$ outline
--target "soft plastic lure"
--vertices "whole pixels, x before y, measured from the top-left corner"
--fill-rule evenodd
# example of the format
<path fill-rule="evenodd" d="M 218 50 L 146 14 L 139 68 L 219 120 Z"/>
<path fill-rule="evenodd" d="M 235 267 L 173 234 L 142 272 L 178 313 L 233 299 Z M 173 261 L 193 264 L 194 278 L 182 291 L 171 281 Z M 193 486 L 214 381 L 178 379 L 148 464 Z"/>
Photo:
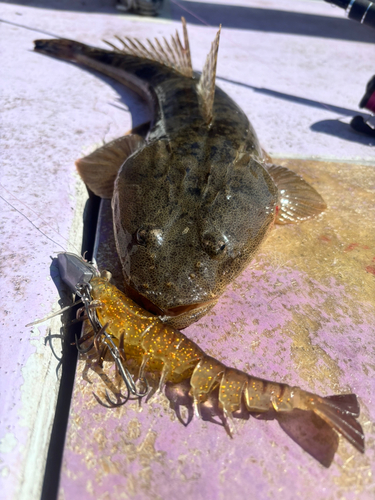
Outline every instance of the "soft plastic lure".
<path fill-rule="evenodd" d="M 263 413 L 273 410 L 277 413 L 288 413 L 296 409 L 313 413 L 343 436 L 360 452 L 364 453 L 364 435 L 361 426 L 356 419 L 360 412 L 356 394 L 350 394 L 322 397 L 295 387 L 254 377 L 236 369 L 228 367 L 205 353 L 199 346 L 177 330 L 139 306 L 109 282 L 110 274 L 106 272 L 99 273 L 92 264 L 85 262 L 82 258 L 70 253 L 61 253 L 58 258 L 62 280 L 81 296 L 88 317 L 92 323 L 94 340 L 89 348 L 95 347 L 99 350 L 105 347 L 109 349 L 129 392 L 142 398 L 147 392 L 146 374 L 150 372 L 155 372 L 160 375 L 159 389 L 162 390 L 166 382 L 175 383 L 189 381 L 196 416 L 200 417 L 200 404 L 205 402 L 215 390 L 218 395 L 218 402 L 228 422 L 229 430 L 233 430 L 233 413 L 239 411 L 244 403 L 248 412 Z M 137 391 L 133 378 L 127 370 L 124 363 L 128 358 L 134 360 L 139 367 L 139 378 L 146 387 L 144 392 Z"/>

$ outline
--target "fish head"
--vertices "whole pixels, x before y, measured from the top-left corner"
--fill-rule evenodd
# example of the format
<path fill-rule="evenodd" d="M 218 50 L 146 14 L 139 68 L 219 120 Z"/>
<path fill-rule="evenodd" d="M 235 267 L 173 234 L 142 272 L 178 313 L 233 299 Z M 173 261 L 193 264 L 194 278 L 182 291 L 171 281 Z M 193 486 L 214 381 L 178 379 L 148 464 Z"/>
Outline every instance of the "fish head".
<path fill-rule="evenodd" d="M 165 317 L 169 323 L 182 328 L 201 317 L 214 305 L 226 287 L 250 262 L 274 221 L 277 198 L 277 188 L 259 160 L 249 154 L 237 155 L 230 163 L 202 161 L 193 155 L 181 155 L 166 141 L 158 141 L 143 148 L 129 158 L 120 169 L 115 185 L 112 203 L 116 244 L 124 275 L 127 292 L 144 307 Z"/>

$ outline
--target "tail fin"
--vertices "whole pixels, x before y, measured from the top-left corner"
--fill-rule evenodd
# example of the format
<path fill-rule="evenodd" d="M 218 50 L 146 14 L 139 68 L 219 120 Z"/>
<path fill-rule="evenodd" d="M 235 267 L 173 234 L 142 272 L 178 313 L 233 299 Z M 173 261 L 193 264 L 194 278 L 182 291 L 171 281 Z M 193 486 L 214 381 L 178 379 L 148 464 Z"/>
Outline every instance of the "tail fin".
<path fill-rule="evenodd" d="M 281 412 L 276 414 L 276 418 L 284 432 L 305 451 L 308 453 L 322 465 L 328 468 L 331 464 L 338 447 L 339 441 L 339 435 L 330 425 L 313 412 L 295 409 L 291 412 Z"/>
<path fill-rule="evenodd" d="M 347 395 L 339 395 L 322 398 L 317 402 L 315 403 L 314 412 L 350 442 L 356 449 L 362 453 L 365 451 L 364 434 L 361 426 L 356 419 L 359 415 L 359 407 L 356 395 L 354 394 L 349 394 Z"/>
<path fill-rule="evenodd" d="M 42 39 L 40 40 L 35 40 L 34 43 L 35 44 L 34 49 L 35 51 L 60 58 L 75 61 L 75 54 L 82 52 L 82 49 L 86 47 L 84 44 L 70 40 L 66 39 Z"/>

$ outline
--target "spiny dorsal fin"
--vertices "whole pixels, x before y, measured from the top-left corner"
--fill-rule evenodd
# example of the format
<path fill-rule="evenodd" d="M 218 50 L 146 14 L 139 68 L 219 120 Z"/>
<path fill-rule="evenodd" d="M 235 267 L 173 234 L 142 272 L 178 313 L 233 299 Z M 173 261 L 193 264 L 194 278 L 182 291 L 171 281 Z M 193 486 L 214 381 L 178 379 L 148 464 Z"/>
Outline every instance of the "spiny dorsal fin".
<path fill-rule="evenodd" d="M 193 73 L 188 36 L 187 31 L 185 17 L 181 18 L 183 29 L 184 45 L 182 45 L 177 30 L 175 36 L 172 36 L 170 44 L 163 36 L 164 45 L 156 38 L 154 43 L 147 39 L 148 45 L 147 47 L 137 39 L 126 37 L 122 38 L 115 36 L 122 46 L 119 48 L 104 39 L 104 42 L 111 46 L 115 52 L 131 55 L 154 61 L 173 69 L 183 75 L 191 78 Z"/>
<path fill-rule="evenodd" d="M 201 99 L 201 103 L 202 113 L 207 124 L 211 123 L 212 117 L 212 109 L 214 100 L 217 59 L 221 29 L 221 24 L 211 47 L 211 49 L 207 57 L 198 85 L 197 89 Z"/>

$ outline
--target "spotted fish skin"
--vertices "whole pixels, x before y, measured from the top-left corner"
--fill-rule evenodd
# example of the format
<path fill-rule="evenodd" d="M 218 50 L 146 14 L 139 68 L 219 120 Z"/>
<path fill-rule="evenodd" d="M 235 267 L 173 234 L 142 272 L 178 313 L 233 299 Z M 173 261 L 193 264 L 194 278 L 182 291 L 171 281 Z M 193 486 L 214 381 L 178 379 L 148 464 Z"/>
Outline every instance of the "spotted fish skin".
<path fill-rule="evenodd" d="M 126 282 L 168 314 L 166 310 L 191 304 L 205 304 L 205 308 L 212 307 L 227 285 L 248 265 L 273 222 L 278 190 L 263 165 L 259 144 L 254 131 L 242 110 L 220 89 L 216 89 L 212 124 L 208 128 L 201 116 L 196 88 L 197 80 L 180 79 L 167 94 L 169 105 L 163 104 L 164 128 L 158 122 L 149 135 L 150 143 L 127 160 L 121 168 L 115 184 L 113 204 L 117 248 L 123 267 Z M 176 100 L 176 87 L 180 87 L 183 98 Z M 193 314 L 201 314 L 207 310 L 195 309 Z"/>
<path fill-rule="evenodd" d="M 217 34 L 201 76 L 192 71 L 186 28 L 184 23 L 185 47 L 176 36 L 173 46 L 176 50 L 171 63 L 166 49 L 155 49 L 151 55 L 140 42 L 122 40 L 123 49 L 103 50 L 68 40 L 37 40 L 35 50 L 69 60 L 105 73 L 141 94 L 151 106 L 152 120 L 147 126 L 116 140 L 76 163 L 83 179 L 93 191 L 104 197 L 112 197 L 113 218 L 117 251 L 121 261 L 127 294 L 150 311 L 161 315 L 165 321 L 181 329 L 203 316 L 214 305 L 229 283 L 247 267 L 280 214 L 280 199 L 277 181 L 282 173 L 284 203 L 289 203 L 283 222 L 294 222 L 319 214 L 326 206 L 314 189 L 293 173 L 281 167 L 270 169 L 265 160 L 255 132 L 244 112 L 228 95 L 215 85 L 216 64 L 219 39 Z M 288 201 L 287 194 L 289 183 L 293 192 Z"/>

